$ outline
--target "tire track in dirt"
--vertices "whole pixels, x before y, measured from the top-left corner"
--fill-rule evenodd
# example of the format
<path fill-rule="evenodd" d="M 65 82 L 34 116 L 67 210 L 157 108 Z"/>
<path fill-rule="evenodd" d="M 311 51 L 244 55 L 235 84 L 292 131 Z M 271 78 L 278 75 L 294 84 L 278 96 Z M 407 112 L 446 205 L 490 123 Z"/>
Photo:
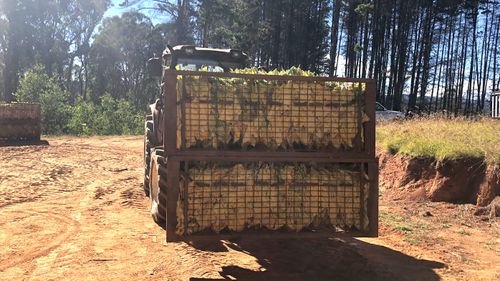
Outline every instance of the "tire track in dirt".
<path fill-rule="evenodd" d="M 164 244 L 165 232 L 153 223 L 148 210 L 148 199 L 144 197 L 142 188 L 143 162 L 142 156 L 143 142 L 141 137 L 102 137 L 80 138 L 65 137 L 49 138 L 50 145 L 40 149 L 32 147 L 0 148 L 0 202 L 18 195 L 38 196 L 35 203 L 26 203 L 0 207 L 0 280 L 229 280 L 233 278 L 242 280 L 499 280 L 498 259 L 498 227 L 493 223 L 488 231 L 476 224 L 478 230 L 464 226 L 460 209 L 431 208 L 427 205 L 417 205 L 381 194 L 381 211 L 402 220 L 381 220 L 380 239 L 374 239 L 385 243 L 361 242 L 351 239 L 346 245 L 330 240 L 318 242 L 280 242 L 224 241 L 223 246 L 177 243 Z M 31 188 L 30 184 L 56 173 L 58 168 L 72 170 L 52 181 Z M 66 221 L 50 217 L 60 215 L 58 209 L 70 218 Z M 402 226 L 410 226 L 413 230 L 402 233 L 397 229 Z M 432 211 L 433 217 L 421 217 L 421 211 Z M 26 223 L 23 219 L 40 220 L 44 223 Z M 37 208 L 46 212 L 37 218 Z M 2 249 L 14 242 L 12 250 Z M 25 210 L 20 215 L 14 209 Z M 19 225 L 26 229 L 14 229 Z M 413 237 L 421 240 L 406 240 Z M 454 248 L 457 244 L 464 247 Z M 349 274 L 347 279 L 342 273 Z M 466 260 L 462 257 L 473 257 Z"/>
<path fill-rule="evenodd" d="M 143 204 L 142 199 L 145 196 L 143 190 L 135 186 L 133 187 L 120 192 L 120 205 L 124 207 L 131 207 L 139 209 L 141 209 L 144 207 Z"/>
<path fill-rule="evenodd" d="M 30 202 L 61 192 L 67 192 L 75 190 L 75 188 L 69 188 L 68 184 L 70 176 L 71 178 L 74 169 L 69 167 L 66 165 L 55 165 L 46 169 L 48 171 L 38 175 L 28 183 L 27 181 L 25 186 L 19 186 L 19 188 L 9 189 L 4 189 L 0 190 L 0 208 L 15 204 Z M 54 189 L 46 189 L 45 186 L 54 185 L 58 187 Z M 8 175 L 14 180 L 16 179 L 13 175 Z"/>
<path fill-rule="evenodd" d="M 0 187 L 0 200 L 11 201 L 15 198 L 28 196 L 33 203 L 10 202 L 9 206 L 0 207 L 1 212 L 0 221 L 0 279 L 13 280 L 26 279 L 45 280 L 49 279 L 56 280 L 63 278 L 79 279 L 83 276 L 99 278 L 99 270 L 112 267 L 117 270 L 113 275 L 120 276 L 119 272 L 128 267 L 115 262 L 104 262 L 100 260 L 131 260 L 130 254 L 141 254 L 145 251 L 132 250 L 116 242 L 123 238 L 124 232 L 150 233 L 121 223 L 124 213 L 138 223 L 143 223 L 141 216 L 136 216 L 132 209 L 140 209 L 143 204 L 142 188 L 138 187 L 142 173 L 136 163 L 141 163 L 140 150 L 129 153 L 120 146 L 128 147 L 120 136 L 109 148 L 104 141 L 93 144 L 93 140 L 79 139 L 62 144 L 59 140 L 51 141 L 51 145 L 39 152 L 31 147 L 22 147 L 27 152 L 20 155 L 19 149 L 0 149 L 0 153 L 9 160 L 2 162 L 0 167 L 9 173 L 2 175 Z M 142 237 L 137 248 L 144 247 Z M 133 238 L 140 234 L 128 235 Z"/>
<path fill-rule="evenodd" d="M 81 258 L 83 254 L 82 249 L 88 247 L 88 245 L 82 244 L 77 240 L 71 240 L 70 237 L 53 249 L 50 252 L 43 256 L 38 257 L 37 267 L 29 274 L 36 278 L 42 278 L 50 276 L 52 274 L 60 275 L 62 270 L 72 267 L 79 256 Z M 92 195 L 99 186 L 103 184 L 100 180 L 88 184 L 84 184 L 85 187 L 79 190 L 80 192 L 75 193 L 71 196 L 71 200 L 74 202 L 73 206 L 74 208 L 71 213 L 71 220 L 77 223 L 78 228 L 69 236 L 85 235 L 85 224 L 87 212 L 92 209 L 94 205 L 92 200 L 93 196 Z M 83 225 L 82 230 L 80 227 L 81 223 Z"/>
<path fill-rule="evenodd" d="M 48 254 L 55 249 L 59 247 L 77 233 L 79 232 L 80 226 L 79 222 L 65 215 L 59 214 L 49 211 L 44 211 L 36 209 L 26 209 L 21 211 L 17 210 L 13 210 L 10 212 L 21 213 L 27 216 L 22 218 L 22 220 L 30 218 L 34 213 L 38 216 L 44 217 L 47 220 L 43 223 L 53 223 L 54 221 L 62 225 L 62 231 L 58 232 L 56 236 L 51 239 L 50 242 L 44 245 L 40 245 L 40 248 L 29 253 L 25 253 L 25 251 L 20 255 L 12 256 L 11 254 L 9 260 L 0 261 L 0 272 L 23 263 L 24 263 Z M 36 236 L 32 235 L 31 239 L 37 239 Z M 4 215 L 10 211 L 4 211 Z M 19 220 L 15 221 L 19 223 Z"/>

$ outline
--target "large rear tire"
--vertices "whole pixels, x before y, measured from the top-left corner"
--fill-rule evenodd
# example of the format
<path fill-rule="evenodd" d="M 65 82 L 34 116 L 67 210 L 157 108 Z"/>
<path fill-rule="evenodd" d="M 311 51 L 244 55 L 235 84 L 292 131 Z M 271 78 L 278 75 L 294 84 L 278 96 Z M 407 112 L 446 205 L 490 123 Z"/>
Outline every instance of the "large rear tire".
<path fill-rule="evenodd" d="M 153 146 L 152 144 L 153 142 L 153 125 L 152 116 L 148 115 L 145 122 L 144 129 L 144 177 L 143 188 L 146 196 L 149 196 L 149 182 L 150 170 L 151 154 L 151 150 Z"/>
<path fill-rule="evenodd" d="M 150 202 L 150 211 L 153 218 L 156 223 L 161 226 L 165 228 L 166 226 L 166 204 L 167 200 L 166 196 L 167 192 L 167 164 L 166 159 L 163 155 L 163 149 L 153 148 L 151 152 L 150 177 L 150 188 L 149 192 Z"/>

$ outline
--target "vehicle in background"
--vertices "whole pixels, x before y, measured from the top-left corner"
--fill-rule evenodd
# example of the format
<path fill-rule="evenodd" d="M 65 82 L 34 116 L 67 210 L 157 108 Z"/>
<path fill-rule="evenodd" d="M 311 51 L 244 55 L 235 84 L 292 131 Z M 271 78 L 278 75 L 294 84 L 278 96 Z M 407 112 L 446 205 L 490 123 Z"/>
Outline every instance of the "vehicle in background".
<path fill-rule="evenodd" d="M 376 105 L 376 120 L 379 122 L 390 121 L 403 119 L 405 118 L 405 114 L 403 112 L 390 110 L 386 109 L 383 105 L 377 102 Z"/>
<path fill-rule="evenodd" d="M 500 90 L 499 90 L 496 92 L 491 94 L 491 117 L 494 118 L 500 119 Z"/>
<path fill-rule="evenodd" d="M 248 56 L 240 50 L 228 49 L 203 48 L 190 45 L 178 45 L 173 47 L 167 46 L 163 53 L 161 58 L 152 58 L 148 61 L 147 65 L 149 73 L 154 77 L 162 77 L 163 71 L 166 69 L 185 71 L 199 71 L 204 69 L 209 72 L 228 72 L 232 69 L 238 69 L 245 68 L 248 63 Z M 151 150 L 155 147 L 163 145 L 164 112 L 163 87 L 162 85 L 160 97 L 154 103 L 150 105 L 150 114 L 146 116 L 145 124 L 144 145 L 144 163 L 145 167 L 144 184 L 144 192 L 149 196 L 149 181 L 151 154 Z"/>

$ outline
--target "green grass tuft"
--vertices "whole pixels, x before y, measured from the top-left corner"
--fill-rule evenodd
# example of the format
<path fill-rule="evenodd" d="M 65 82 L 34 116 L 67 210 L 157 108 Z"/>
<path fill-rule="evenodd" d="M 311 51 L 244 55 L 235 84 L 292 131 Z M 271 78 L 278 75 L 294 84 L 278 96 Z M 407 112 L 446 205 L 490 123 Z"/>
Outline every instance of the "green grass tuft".
<path fill-rule="evenodd" d="M 410 227 L 406 225 L 396 225 L 398 226 L 394 227 L 394 230 L 396 230 L 400 232 L 410 232 L 414 230 Z"/>
<path fill-rule="evenodd" d="M 418 245 L 420 241 L 419 240 L 417 237 L 405 237 L 404 240 L 405 241 L 409 243 L 414 245 Z"/>
<path fill-rule="evenodd" d="M 500 163 L 500 122 L 495 120 L 483 119 L 473 121 L 464 119 L 450 119 L 436 117 L 432 118 L 427 118 L 407 120 L 396 122 L 389 122 L 378 124 L 377 129 L 377 145 L 381 146 L 394 154 L 398 153 L 408 155 L 414 157 L 429 157 L 441 160 L 454 160 L 464 158 L 483 158 L 489 163 Z"/>

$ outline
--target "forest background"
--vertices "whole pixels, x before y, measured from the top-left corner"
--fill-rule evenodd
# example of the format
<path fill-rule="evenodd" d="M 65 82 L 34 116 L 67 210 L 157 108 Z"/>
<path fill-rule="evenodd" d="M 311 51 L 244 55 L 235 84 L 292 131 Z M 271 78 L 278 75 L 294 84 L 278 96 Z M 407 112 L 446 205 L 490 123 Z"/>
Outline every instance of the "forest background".
<path fill-rule="evenodd" d="M 490 94 L 499 88 L 500 79 L 499 60 L 500 3 L 496 0 L 203 0 L 0 0 L 0 101 L 39 101 L 42 105 L 44 134 L 141 134 L 147 107 L 159 94 L 158 80 L 148 74 L 146 64 L 149 58 L 160 54 L 166 45 L 191 44 L 207 47 L 240 49 L 247 53 L 253 66 L 264 66 L 270 69 L 284 69 L 297 66 L 321 75 L 372 78 L 377 79 L 377 100 L 390 109 L 426 113 L 444 112 L 450 116 L 473 115 L 488 112 Z"/>

